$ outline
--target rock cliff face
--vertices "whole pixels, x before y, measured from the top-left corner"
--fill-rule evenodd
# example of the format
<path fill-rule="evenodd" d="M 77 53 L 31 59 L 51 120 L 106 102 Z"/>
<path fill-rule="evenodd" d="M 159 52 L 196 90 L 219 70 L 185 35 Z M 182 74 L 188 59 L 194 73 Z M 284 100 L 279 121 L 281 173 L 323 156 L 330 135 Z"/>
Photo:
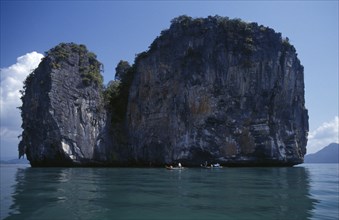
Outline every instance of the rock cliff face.
<path fill-rule="evenodd" d="M 163 32 L 161 36 L 153 42 L 149 51 L 136 64 L 136 72 L 130 90 L 127 121 L 129 126 L 130 145 L 133 149 L 133 156 L 136 161 L 160 164 L 164 162 L 171 163 L 180 161 L 189 165 L 198 165 L 204 161 L 215 162 L 231 165 L 290 165 L 302 163 L 306 148 L 308 125 L 308 116 L 304 100 L 304 90 L 303 67 L 298 60 L 295 49 L 279 33 L 254 23 L 248 24 L 241 21 L 215 17 L 204 19 L 193 19 L 183 16 L 172 21 L 170 29 Z"/>
<path fill-rule="evenodd" d="M 32 166 L 41 166 L 72 165 L 90 163 L 96 156 L 97 151 L 102 152 L 101 143 L 105 141 L 105 134 L 104 130 L 106 116 L 104 108 L 103 98 L 101 96 L 101 87 L 102 79 L 100 73 L 100 64 L 96 59 L 95 55 L 88 52 L 85 46 L 72 44 L 61 44 L 48 52 L 46 57 L 42 61 L 39 66 L 25 81 L 25 92 L 22 98 L 23 103 L 22 108 L 23 129 L 22 140 L 19 146 L 19 152 L 21 157 L 25 152 Z"/>
<path fill-rule="evenodd" d="M 306 152 L 308 125 L 308 114 L 305 108 L 303 68 L 292 45 L 278 33 L 269 28 L 250 23 L 218 17 L 209 17 L 205 19 L 193 19 L 184 15 L 173 20 L 170 28 L 164 31 L 151 45 L 148 51 L 140 54 L 132 67 L 123 62 L 117 68 L 119 81 L 114 82 L 106 92 L 110 93 L 104 105 L 101 86 L 100 63 L 82 46 L 71 44 L 63 44 L 51 50 L 38 67 L 26 80 L 23 99 L 22 113 L 24 133 L 19 147 L 20 155 L 26 154 L 33 166 L 61 165 L 162 165 L 180 162 L 186 165 L 197 166 L 206 161 L 225 165 L 244 166 L 266 165 L 271 166 L 288 166 L 301 163 Z"/>

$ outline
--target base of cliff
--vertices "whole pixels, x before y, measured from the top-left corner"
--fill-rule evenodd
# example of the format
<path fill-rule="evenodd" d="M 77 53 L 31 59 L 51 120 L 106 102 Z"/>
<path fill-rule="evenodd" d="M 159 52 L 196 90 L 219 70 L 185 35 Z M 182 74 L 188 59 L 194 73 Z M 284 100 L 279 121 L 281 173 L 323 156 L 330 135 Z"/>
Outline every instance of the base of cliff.
<path fill-rule="evenodd" d="M 191 168 L 200 167 L 205 162 L 203 161 L 200 163 L 194 163 L 190 161 L 180 160 L 181 161 L 176 161 L 172 163 L 162 163 L 140 162 L 108 162 L 88 161 L 84 162 L 58 161 L 48 161 L 34 162 L 30 162 L 31 167 L 118 167 L 122 168 L 126 167 L 133 168 L 140 168 L 153 167 L 155 168 L 160 167 L 164 167 L 170 165 L 175 165 L 180 162 L 184 167 L 193 167 Z M 235 160 L 222 163 L 217 162 L 224 167 L 292 167 L 299 164 L 301 164 L 305 161 L 301 160 L 286 161 L 270 160 L 251 160 L 235 161 Z"/>

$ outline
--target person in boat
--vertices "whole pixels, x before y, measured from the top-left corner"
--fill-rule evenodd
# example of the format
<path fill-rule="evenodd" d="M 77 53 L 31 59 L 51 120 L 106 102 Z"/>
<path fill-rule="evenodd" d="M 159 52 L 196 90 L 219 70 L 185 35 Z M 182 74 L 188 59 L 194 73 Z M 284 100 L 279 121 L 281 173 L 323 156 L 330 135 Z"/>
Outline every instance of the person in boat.
<path fill-rule="evenodd" d="M 214 164 L 211 166 L 214 168 L 222 168 L 222 166 L 218 163 Z"/>
<path fill-rule="evenodd" d="M 179 169 L 180 168 L 182 168 L 182 166 L 180 162 L 178 164 Z"/>

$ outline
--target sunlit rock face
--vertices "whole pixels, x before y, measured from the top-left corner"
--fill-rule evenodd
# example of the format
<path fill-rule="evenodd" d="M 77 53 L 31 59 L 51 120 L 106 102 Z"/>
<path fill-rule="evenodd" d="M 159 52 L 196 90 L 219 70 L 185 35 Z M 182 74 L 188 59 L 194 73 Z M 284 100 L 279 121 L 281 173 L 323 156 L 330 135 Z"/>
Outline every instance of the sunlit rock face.
<path fill-rule="evenodd" d="M 127 119 L 132 150 L 134 159 L 139 162 L 161 164 L 181 161 L 189 165 L 199 165 L 205 161 L 222 163 L 228 165 L 291 165 L 302 163 L 306 150 L 308 126 L 308 114 L 305 108 L 303 67 L 298 59 L 294 47 L 289 44 L 288 39 L 282 39 L 281 34 L 255 23 L 245 23 L 239 20 L 230 20 L 218 17 L 210 17 L 206 19 L 194 19 L 183 16 L 173 20 L 171 27 L 153 42 L 149 51 L 140 58 L 136 64 L 136 71 L 130 91 Z"/>
<path fill-rule="evenodd" d="M 19 146 L 20 156 L 27 153 L 27 158 L 33 166 L 41 166 L 69 165 L 87 163 L 95 158 L 96 151 L 100 151 L 101 143 L 105 140 L 99 135 L 103 132 L 106 115 L 104 108 L 103 99 L 100 94 L 102 89 L 101 86 L 100 64 L 96 59 L 95 55 L 87 51 L 86 47 L 82 45 L 70 44 L 61 44 L 49 51 L 38 67 L 25 81 L 25 90 L 22 99 L 23 103 L 22 108 L 23 129 L 22 140 Z"/>

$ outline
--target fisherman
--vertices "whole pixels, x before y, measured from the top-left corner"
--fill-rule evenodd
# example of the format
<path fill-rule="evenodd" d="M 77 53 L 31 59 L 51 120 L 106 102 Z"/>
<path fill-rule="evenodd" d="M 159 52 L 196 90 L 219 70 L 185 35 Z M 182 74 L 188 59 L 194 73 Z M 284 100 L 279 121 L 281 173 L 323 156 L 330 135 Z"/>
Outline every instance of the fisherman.
<path fill-rule="evenodd" d="M 180 168 L 182 168 L 182 166 L 180 162 L 178 164 L 179 169 Z"/>

